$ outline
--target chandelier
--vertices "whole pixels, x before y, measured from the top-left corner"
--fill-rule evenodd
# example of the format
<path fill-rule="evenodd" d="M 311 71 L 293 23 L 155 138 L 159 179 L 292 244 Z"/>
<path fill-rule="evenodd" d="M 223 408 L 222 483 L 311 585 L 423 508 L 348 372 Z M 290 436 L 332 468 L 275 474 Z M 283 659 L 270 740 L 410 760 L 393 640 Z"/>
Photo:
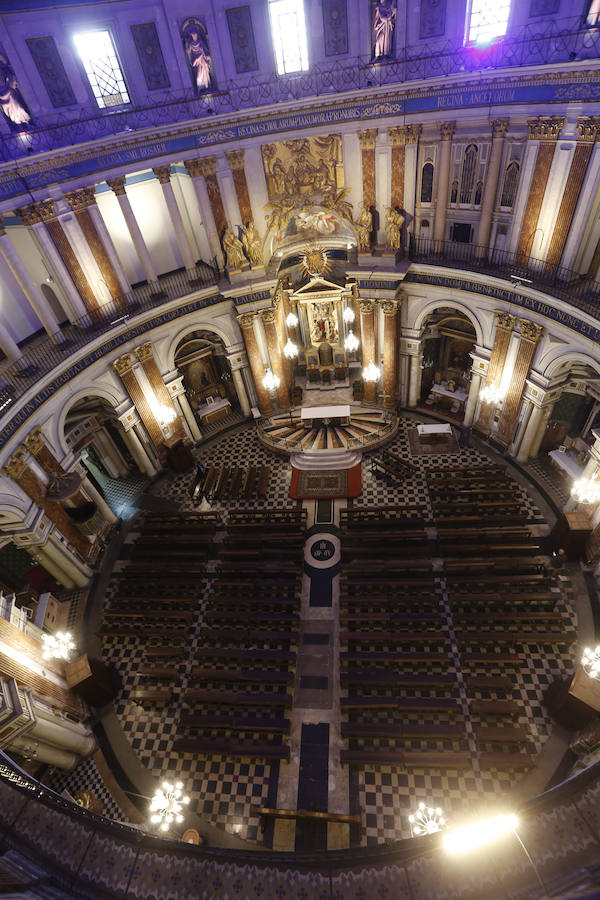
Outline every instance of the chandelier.
<path fill-rule="evenodd" d="M 354 322 L 355 318 L 355 314 L 351 307 L 347 306 L 344 310 L 343 315 L 343 319 L 345 323 L 350 324 Z"/>
<path fill-rule="evenodd" d="M 283 349 L 283 352 L 286 358 L 290 360 L 298 356 L 298 348 L 295 343 L 289 339 Z"/>
<path fill-rule="evenodd" d="M 272 372 L 271 368 L 268 368 L 266 371 L 262 382 L 264 387 L 267 391 L 272 392 L 276 391 L 279 387 L 280 383 L 280 379 L 277 375 Z"/>
<path fill-rule="evenodd" d="M 150 810 L 153 814 L 150 820 L 153 824 L 160 824 L 160 830 L 167 831 L 172 823 L 180 823 L 184 820 L 181 814 L 182 807 L 190 802 L 190 798 L 182 793 L 183 784 L 180 780 L 174 785 L 168 781 L 164 781 L 161 787 L 155 793 L 151 801 Z"/>
<path fill-rule="evenodd" d="M 492 403 L 496 405 L 504 398 L 505 392 L 498 386 L 494 384 L 490 384 L 485 386 L 480 392 L 480 400 L 484 403 Z"/>
<path fill-rule="evenodd" d="M 297 316 L 294 312 L 290 312 L 287 316 L 285 321 L 288 328 L 295 328 L 298 324 L 299 321 Z"/>
<path fill-rule="evenodd" d="M 381 373 L 379 368 L 371 361 L 363 370 L 362 376 L 365 381 L 369 383 L 373 383 L 379 380 Z"/>
<path fill-rule="evenodd" d="M 588 648 L 584 649 L 581 661 L 582 667 L 588 676 L 595 679 L 600 680 L 600 645 L 597 645 L 594 649 Z"/>
<path fill-rule="evenodd" d="M 43 634 L 42 638 L 44 645 L 43 654 L 44 658 L 49 659 L 54 658 L 68 660 L 71 652 L 76 646 L 72 639 L 71 632 L 58 632 L 54 635 L 48 634 Z"/>
<path fill-rule="evenodd" d="M 354 334 L 352 330 L 350 330 L 344 341 L 344 345 L 345 349 L 349 352 L 353 352 L 358 349 L 359 344 L 359 340 Z"/>
<path fill-rule="evenodd" d="M 420 802 L 416 813 L 409 816 L 409 821 L 411 829 L 411 837 L 420 836 L 437 833 L 446 827 L 446 821 L 441 808 L 437 808 L 427 807 L 424 802 Z"/>
<path fill-rule="evenodd" d="M 600 483 L 593 477 L 589 479 L 585 478 L 581 478 L 575 481 L 572 486 L 571 495 L 580 503 L 592 504 L 600 502 Z"/>

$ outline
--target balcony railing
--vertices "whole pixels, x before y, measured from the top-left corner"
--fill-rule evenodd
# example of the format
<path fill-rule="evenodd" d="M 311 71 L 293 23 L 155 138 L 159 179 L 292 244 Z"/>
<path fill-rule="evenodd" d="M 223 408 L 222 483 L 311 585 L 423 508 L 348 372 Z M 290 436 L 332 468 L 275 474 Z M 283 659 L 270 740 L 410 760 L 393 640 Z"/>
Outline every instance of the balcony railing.
<path fill-rule="evenodd" d="M 115 135 L 223 114 L 327 95 L 392 86 L 418 80 L 493 69 L 552 64 L 600 58 L 600 29 L 585 26 L 580 15 L 552 20 L 533 21 L 486 47 L 468 46 L 447 41 L 431 42 L 401 49 L 397 58 L 382 61 L 363 56 L 346 58 L 338 57 L 334 62 L 314 63 L 310 71 L 281 77 L 274 75 L 220 82 L 215 92 L 197 96 L 192 89 L 166 92 L 153 96 L 151 103 L 100 112 L 97 107 L 87 106 L 37 119 L 18 134 L 4 136 L 0 142 L 0 161 L 9 161 Z"/>
<path fill-rule="evenodd" d="M 527 286 L 559 298 L 596 318 L 600 318 L 600 283 L 574 270 L 515 252 L 450 241 L 438 241 L 426 238 L 415 238 L 411 236 L 409 247 L 409 257 L 411 262 L 454 267 L 491 275 L 516 283 L 520 282 Z"/>

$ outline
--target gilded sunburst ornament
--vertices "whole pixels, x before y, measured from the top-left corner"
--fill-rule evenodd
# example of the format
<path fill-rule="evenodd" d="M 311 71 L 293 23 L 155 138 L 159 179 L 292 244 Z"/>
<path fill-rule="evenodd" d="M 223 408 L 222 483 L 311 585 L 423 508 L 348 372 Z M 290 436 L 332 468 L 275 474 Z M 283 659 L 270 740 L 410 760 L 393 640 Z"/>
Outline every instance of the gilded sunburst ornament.
<path fill-rule="evenodd" d="M 322 276 L 326 275 L 330 272 L 332 267 L 328 258 L 327 251 L 323 248 L 317 245 L 309 245 L 302 250 L 301 258 L 304 272 L 310 276 Z"/>

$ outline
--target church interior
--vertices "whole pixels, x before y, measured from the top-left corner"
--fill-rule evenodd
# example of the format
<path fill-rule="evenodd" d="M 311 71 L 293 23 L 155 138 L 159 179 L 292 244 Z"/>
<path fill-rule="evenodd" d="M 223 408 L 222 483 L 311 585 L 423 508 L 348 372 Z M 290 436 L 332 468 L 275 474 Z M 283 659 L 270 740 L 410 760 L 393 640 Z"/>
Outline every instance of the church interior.
<path fill-rule="evenodd" d="M 600 1 L 589 0 L 251 0 L 236 6 L 212 0 L 4 0 L 0 7 L 0 896 L 11 898 L 300 898 L 304 900 L 598 897 L 600 881 Z"/>

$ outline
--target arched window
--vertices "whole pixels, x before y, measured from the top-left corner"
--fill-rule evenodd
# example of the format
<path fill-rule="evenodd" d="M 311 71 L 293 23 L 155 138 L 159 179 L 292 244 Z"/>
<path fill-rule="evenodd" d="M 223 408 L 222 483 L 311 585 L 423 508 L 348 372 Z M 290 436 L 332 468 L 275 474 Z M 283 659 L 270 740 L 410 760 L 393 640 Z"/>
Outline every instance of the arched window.
<path fill-rule="evenodd" d="M 460 204 L 470 204 L 472 196 L 478 155 L 478 146 L 471 144 L 466 147 L 462 165 L 460 193 Z"/>
<path fill-rule="evenodd" d="M 421 203 L 430 203 L 432 200 L 433 182 L 434 168 L 432 162 L 427 162 L 423 167 L 422 172 L 421 195 Z"/>
<path fill-rule="evenodd" d="M 480 205 L 481 201 L 482 194 L 483 188 L 483 182 L 478 180 L 475 191 L 474 205 Z"/>
<path fill-rule="evenodd" d="M 513 160 L 508 166 L 505 172 L 504 182 L 503 187 L 500 204 L 501 207 L 508 207 L 512 208 L 514 205 L 520 170 L 519 162 Z"/>
<path fill-rule="evenodd" d="M 456 203 L 457 199 L 458 191 L 458 180 L 454 179 L 452 183 L 451 189 L 450 202 L 452 204 Z"/>

